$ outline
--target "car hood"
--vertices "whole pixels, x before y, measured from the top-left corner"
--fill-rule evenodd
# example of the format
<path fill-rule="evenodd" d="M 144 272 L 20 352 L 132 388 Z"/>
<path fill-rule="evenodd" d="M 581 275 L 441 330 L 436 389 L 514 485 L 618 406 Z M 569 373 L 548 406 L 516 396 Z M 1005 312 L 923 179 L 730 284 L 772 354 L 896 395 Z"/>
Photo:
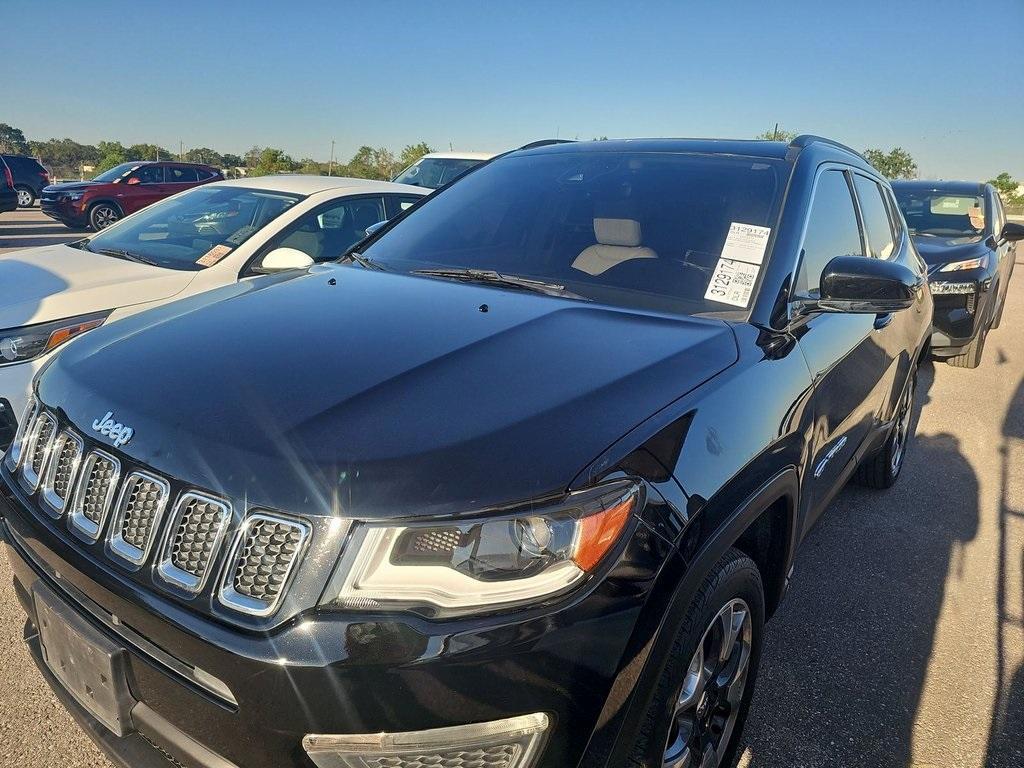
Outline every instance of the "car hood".
<path fill-rule="evenodd" d="M 440 280 L 337 266 L 240 283 L 147 311 L 93 332 L 57 357 L 38 379 L 43 402 L 60 406 L 85 435 L 110 444 L 90 428 L 106 412 L 135 432 L 121 451 L 167 475 L 246 503 L 311 514 L 340 513 L 369 518 L 463 512 L 560 492 L 607 447 L 652 414 L 737 360 L 733 331 L 722 321 L 645 314 L 569 300 Z"/>
<path fill-rule="evenodd" d="M 0 256 L 0 328 L 9 328 L 169 298 L 183 290 L 199 273 L 160 268 L 103 255 L 61 244 L 10 252 Z"/>
<path fill-rule="evenodd" d="M 918 251 L 927 264 L 932 266 L 981 257 L 991 250 L 985 238 L 959 238 L 916 236 L 912 239 Z"/>
<path fill-rule="evenodd" d="M 90 181 L 65 182 L 50 185 L 44 188 L 43 192 L 50 192 L 54 193 L 76 191 L 85 189 L 90 187 L 101 186 L 104 182 Z"/>

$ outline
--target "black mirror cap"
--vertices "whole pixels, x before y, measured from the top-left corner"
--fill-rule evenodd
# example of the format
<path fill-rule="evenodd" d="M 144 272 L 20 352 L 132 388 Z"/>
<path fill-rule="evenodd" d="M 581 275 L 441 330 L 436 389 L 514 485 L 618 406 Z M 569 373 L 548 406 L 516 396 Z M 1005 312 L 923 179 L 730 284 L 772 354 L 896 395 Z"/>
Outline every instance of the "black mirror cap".
<path fill-rule="evenodd" d="M 898 262 L 860 256 L 839 256 L 828 262 L 821 276 L 818 308 L 825 311 L 870 314 L 882 314 L 907 309 L 913 305 L 923 285 L 923 278 L 912 270 Z"/>
<path fill-rule="evenodd" d="M 1024 240 L 1024 224 L 1016 222 L 1006 222 L 999 237 L 1004 241 L 1013 242 Z"/>

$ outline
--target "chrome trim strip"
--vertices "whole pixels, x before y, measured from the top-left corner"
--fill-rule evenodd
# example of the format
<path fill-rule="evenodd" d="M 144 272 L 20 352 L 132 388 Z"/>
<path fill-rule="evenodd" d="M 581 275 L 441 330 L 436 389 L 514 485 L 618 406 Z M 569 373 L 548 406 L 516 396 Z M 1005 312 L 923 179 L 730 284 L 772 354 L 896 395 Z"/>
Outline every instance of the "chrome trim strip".
<path fill-rule="evenodd" d="M 165 529 L 160 558 L 156 569 L 158 574 L 167 582 L 194 595 L 202 591 L 209 577 L 217 557 L 218 551 L 225 536 L 232 516 L 232 508 L 228 501 L 196 491 L 188 491 L 178 498 L 169 522 Z M 201 577 L 197 577 L 173 564 L 171 560 L 171 552 L 175 535 L 180 525 L 182 516 L 189 502 L 195 500 L 220 506 L 223 512 L 219 529 L 216 534 L 207 565 Z"/>
<path fill-rule="evenodd" d="M 92 449 L 83 460 L 71 508 L 68 517 L 68 525 L 72 532 L 89 542 L 96 542 L 107 518 L 120 475 L 121 465 L 117 458 L 100 449 Z M 96 524 L 87 518 L 83 511 L 84 499 L 91 472 L 96 462 L 102 458 L 112 463 L 113 471 L 101 509 L 100 519 Z"/>
<path fill-rule="evenodd" d="M 22 461 L 21 466 L 20 479 L 24 489 L 33 494 L 38 490 L 42 476 L 45 472 L 48 458 L 57 434 L 58 425 L 55 419 L 48 413 L 41 408 L 33 425 L 27 445 L 27 449 L 22 456 L 28 457 L 28 461 Z M 43 453 L 38 474 L 32 469 L 31 458 L 35 453 L 40 433 L 46 423 L 52 423 L 53 429 L 43 449 Z"/>
<path fill-rule="evenodd" d="M 115 512 L 106 538 L 111 552 L 120 558 L 135 566 L 141 565 L 148 557 L 155 541 L 170 497 L 170 485 L 165 479 L 141 470 L 135 470 L 128 475 L 123 483 L 114 508 Z M 126 541 L 123 537 L 122 528 L 129 491 L 137 479 L 151 482 L 161 487 L 161 497 L 154 514 L 145 547 L 140 549 Z"/>
<path fill-rule="evenodd" d="M 46 505 L 45 511 L 51 514 L 55 519 L 60 517 L 74 493 L 76 476 L 84 451 L 84 442 L 79 436 L 70 430 L 63 430 L 55 441 L 49 463 L 43 479 L 41 496 Z M 66 498 L 61 499 L 54 490 L 54 484 L 61 456 L 68 441 L 74 442 L 76 446 L 76 453 L 70 465 Z"/>
<path fill-rule="evenodd" d="M 224 573 L 218 594 L 218 598 L 221 603 L 239 612 L 263 618 L 273 613 L 289 588 L 291 579 L 296 566 L 303 554 L 311 532 L 311 526 L 306 522 L 292 518 L 264 513 L 254 513 L 247 517 L 237 533 L 224 567 Z M 289 526 L 300 531 L 300 540 L 296 548 L 296 553 L 289 564 L 280 590 L 274 600 L 270 603 L 239 593 L 234 587 L 234 579 L 239 559 L 240 551 L 254 522 L 265 521 Z"/>
<path fill-rule="evenodd" d="M 29 400 L 18 426 L 15 436 L 4 457 L 4 464 L 13 475 L 18 469 L 21 458 L 25 455 L 24 446 L 26 438 L 29 433 L 30 425 L 33 425 L 40 408 L 39 403 L 34 397 Z"/>

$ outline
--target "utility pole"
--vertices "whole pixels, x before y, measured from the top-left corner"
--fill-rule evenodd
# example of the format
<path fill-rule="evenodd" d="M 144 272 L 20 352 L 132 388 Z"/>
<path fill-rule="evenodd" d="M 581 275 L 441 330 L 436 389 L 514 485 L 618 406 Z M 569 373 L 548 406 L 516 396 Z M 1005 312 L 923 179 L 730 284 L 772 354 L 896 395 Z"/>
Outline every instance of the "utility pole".
<path fill-rule="evenodd" d="M 778 122 L 776 122 L 775 125 L 773 133 L 773 141 L 777 141 L 778 139 Z"/>
<path fill-rule="evenodd" d="M 332 176 L 335 151 L 335 140 L 331 140 L 331 149 L 329 165 L 329 169 L 328 176 Z"/>
<path fill-rule="evenodd" d="M 179 140 L 179 161 L 183 161 L 183 141 Z"/>

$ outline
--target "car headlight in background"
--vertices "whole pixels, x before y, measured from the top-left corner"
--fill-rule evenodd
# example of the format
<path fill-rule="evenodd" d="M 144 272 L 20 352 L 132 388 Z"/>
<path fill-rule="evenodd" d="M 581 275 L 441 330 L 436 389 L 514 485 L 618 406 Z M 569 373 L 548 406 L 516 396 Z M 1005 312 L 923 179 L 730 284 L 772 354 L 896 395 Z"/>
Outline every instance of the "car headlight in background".
<path fill-rule="evenodd" d="M 72 201 L 76 201 L 81 199 L 84 195 L 84 191 L 75 191 L 63 193 L 62 198 L 66 200 Z"/>
<path fill-rule="evenodd" d="M 495 513 L 485 518 L 399 525 L 368 522 L 355 525 L 328 593 L 330 605 L 346 609 L 377 610 L 392 608 L 424 609 L 432 615 L 454 615 L 490 610 L 550 597 L 575 586 L 596 568 L 627 527 L 632 512 L 641 505 L 641 485 L 621 480 L 569 495 L 559 503 L 511 514 Z"/>
<path fill-rule="evenodd" d="M 943 266 L 938 272 L 952 272 L 969 270 L 979 268 L 987 268 L 988 262 L 988 254 L 981 257 L 950 263 Z"/>
<path fill-rule="evenodd" d="M 109 315 L 109 311 L 80 316 L 12 329 L 0 330 L 0 366 L 26 362 L 44 355 L 69 340 L 101 325 Z"/>

